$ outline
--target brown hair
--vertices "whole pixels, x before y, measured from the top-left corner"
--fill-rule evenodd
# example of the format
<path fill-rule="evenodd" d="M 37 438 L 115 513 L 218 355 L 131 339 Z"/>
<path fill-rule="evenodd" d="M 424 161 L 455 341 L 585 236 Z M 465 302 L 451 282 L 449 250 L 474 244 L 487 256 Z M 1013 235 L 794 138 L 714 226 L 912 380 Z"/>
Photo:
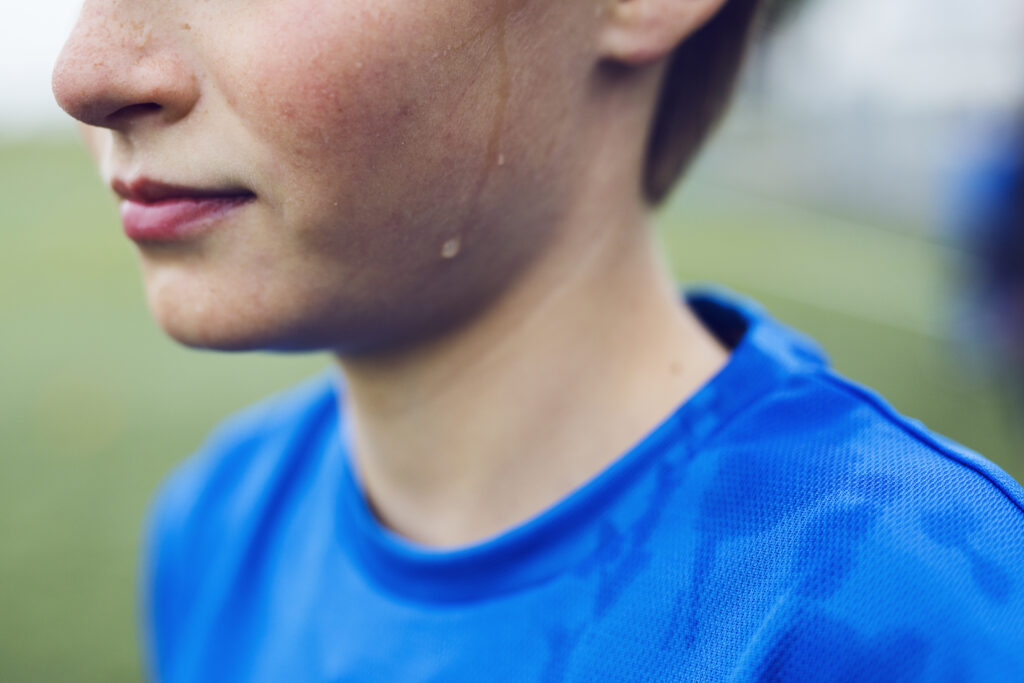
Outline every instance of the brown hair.
<path fill-rule="evenodd" d="M 673 54 L 666 73 L 649 138 L 643 187 L 646 198 L 652 204 L 658 204 L 664 199 L 682 174 L 727 107 L 744 57 L 761 0 L 726 0 L 725 4 L 711 20 L 684 41 Z"/>

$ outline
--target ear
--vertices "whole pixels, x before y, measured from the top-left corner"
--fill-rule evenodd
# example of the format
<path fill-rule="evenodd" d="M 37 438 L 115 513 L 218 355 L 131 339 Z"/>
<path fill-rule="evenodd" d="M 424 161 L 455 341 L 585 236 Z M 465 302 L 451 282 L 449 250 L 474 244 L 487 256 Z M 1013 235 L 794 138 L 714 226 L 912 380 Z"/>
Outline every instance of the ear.
<path fill-rule="evenodd" d="M 673 52 L 678 45 L 712 18 L 727 0 L 604 0 L 607 4 L 606 17 L 601 46 L 604 58 L 630 65 L 637 66 L 657 61 Z"/>

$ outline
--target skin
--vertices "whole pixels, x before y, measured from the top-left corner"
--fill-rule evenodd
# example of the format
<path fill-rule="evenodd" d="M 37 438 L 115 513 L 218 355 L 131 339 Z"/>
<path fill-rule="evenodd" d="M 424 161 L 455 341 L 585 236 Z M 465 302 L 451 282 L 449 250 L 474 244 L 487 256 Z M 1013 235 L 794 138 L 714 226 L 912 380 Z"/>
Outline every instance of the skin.
<path fill-rule="evenodd" d="M 557 3 L 532 0 L 251 0 L 88 0 L 54 71 L 54 91 L 61 106 L 87 126 L 87 139 L 106 180 L 127 182 L 142 177 L 195 188 L 249 190 L 256 198 L 193 239 L 138 246 L 150 310 L 168 334 L 186 345 L 220 349 L 329 350 L 346 375 L 346 412 L 354 427 L 353 453 L 363 486 L 382 521 L 413 540 L 440 546 L 462 545 L 492 535 L 542 510 L 603 469 L 718 371 L 728 355 L 682 305 L 654 247 L 640 190 L 643 146 L 667 53 L 715 11 L 717 0 L 563 0 Z"/>

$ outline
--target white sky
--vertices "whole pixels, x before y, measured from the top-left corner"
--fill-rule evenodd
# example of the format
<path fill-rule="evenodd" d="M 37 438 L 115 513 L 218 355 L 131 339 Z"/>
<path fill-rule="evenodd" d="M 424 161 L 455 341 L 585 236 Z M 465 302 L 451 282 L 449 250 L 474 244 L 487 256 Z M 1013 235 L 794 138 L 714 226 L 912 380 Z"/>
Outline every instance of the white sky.
<path fill-rule="evenodd" d="M 923 116 L 962 111 L 1001 110 L 1021 106 L 1024 84 L 1024 3 L 1020 0 L 811 0 L 776 54 L 770 92 L 804 106 L 830 111 L 870 108 Z"/>
<path fill-rule="evenodd" d="M 68 118 L 54 103 L 49 84 L 53 63 L 77 15 L 81 0 L 3 0 L 0 4 L 3 8 L 3 19 L 0 23 L 0 135 L 41 129 L 72 128 Z"/>

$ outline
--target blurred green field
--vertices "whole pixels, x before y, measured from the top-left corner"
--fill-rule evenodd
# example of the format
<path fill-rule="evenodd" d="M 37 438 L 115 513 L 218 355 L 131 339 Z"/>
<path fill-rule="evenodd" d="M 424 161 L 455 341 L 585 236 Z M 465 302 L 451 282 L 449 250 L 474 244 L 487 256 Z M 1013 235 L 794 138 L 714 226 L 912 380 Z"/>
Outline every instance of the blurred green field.
<path fill-rule="evenodd" d="M 0 259 L 0 539 L 0 681 L 133 681 L 140 677 L 135 615 L 135 569 L 140 527 L 149 496 L 174 463 L 197 445 L 206 431 L 225 414 L 326 365 L 323 357 L 226 356 L 182 350 L 162 337 L 145 310 L 131 245 L 122 237 L 114 209 L 84 155 L 73 142 L 0 144 L 0 216 L 5 244 Z M 883 230 L 865 228 L 724 190 L 698 180 L 663 213 L 661 230 L 680 279 L 718 282 L 758 299 L 779 317 L 821 340 L 839 369 L 881 391 L 898 409 L 990 456 L 1019 479 L 1024 472 L 1014 418 L 989 378 L 965 366 L 945 338 L 950 290 L 957 280 L 958 258 L 950 250 Z"/>

